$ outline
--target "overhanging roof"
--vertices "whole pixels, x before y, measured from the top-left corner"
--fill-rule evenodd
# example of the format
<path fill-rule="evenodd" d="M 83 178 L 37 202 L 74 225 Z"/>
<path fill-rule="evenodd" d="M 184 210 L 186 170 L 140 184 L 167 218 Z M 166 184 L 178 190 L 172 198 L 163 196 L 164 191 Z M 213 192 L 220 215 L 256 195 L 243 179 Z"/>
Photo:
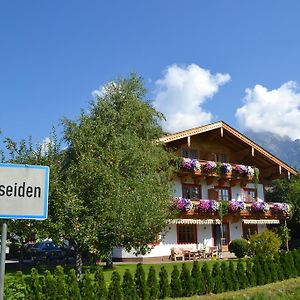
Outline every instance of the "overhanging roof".
<path fill-rule="evenodd" d="M 252 148 L 253 154 L 255 150 L 258 153 L 266 159 L 270 161 L 274 164 L 278 165 L 280 170 L 282 169 L 293 175 L 298 174 L 297 170 L 287 164 L 272 154 L 238 131 L 233 128 L 223 121 L 218 121 L 220 122 L 213 123 L 206 125 L 194 128 L 180 132 L 168 135 L 161 138 L 160 137 L 160 141 L 166 143 L 170 143 L 182 139 L 212 131 L 220 129 L 220 135 L 223 137 L 226 132 L 236 139 Z"/>

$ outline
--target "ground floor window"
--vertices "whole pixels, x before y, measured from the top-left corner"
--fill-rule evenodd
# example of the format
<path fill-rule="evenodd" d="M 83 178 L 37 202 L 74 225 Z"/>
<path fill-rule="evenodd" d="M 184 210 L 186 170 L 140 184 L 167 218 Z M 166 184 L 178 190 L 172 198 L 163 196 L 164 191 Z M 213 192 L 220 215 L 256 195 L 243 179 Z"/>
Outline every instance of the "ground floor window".
<path fill-rule="evenodd" d="M 177 224 L 177 243 L 197 243 L 197 229 L 196 224 Z"/>
<path fill-rule="evenodd" d="M 243 223 L 243 238 L 248 239 L 251 235 L 259 233 L 258 232 L 258 228 L 257 224 L 247 224 Z"/>

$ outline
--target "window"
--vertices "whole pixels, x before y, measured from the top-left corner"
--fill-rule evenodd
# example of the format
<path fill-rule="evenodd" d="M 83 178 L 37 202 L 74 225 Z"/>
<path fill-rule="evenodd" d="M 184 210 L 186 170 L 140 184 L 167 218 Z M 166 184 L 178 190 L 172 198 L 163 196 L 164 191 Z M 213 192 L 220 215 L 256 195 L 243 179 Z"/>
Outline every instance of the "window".
<path fill-rule="evenodd" d="M 197 229 L 196 224 L 178 224 L 177 227 L 177 243 L 197 243 Z"/>
<path fill-rule="evenodd" d="M 198 159 L 198 150 L 194 149 L 186 148 L 182 148 L 181 151 L 181 156 L 185 158 Z"/>
<path fill-rule="evenodd" d="M 243 200 L 246 202 L 252 202 L 256 201 L 257 197 L 257 190 L 253 188 L 244 188 L 243 191 Z"/>
<path fill-rule="evenodd" d="M 218 194 L 218 199 L 216 200 L 223 201 L 230 201 L 231 199 L 231 191 L 229 187 L 215 187 L 215 191 L 216 190 Z"/>
<path fill-rule="evenodd" d="M 243 238 L 248 239 L 251 235 L 256 234 L 258 233 L 258 229 L 257 224 L 244 224 L 243 222 Z"/>
<path fill-rule="evenodd" d="M 201 186 L 199 185 L 187 184 L 183 184 L 182 187 L 182 196 L 183 198 L 194 199 L 200 199 L 201 197 Z"/>
<path fill-rule="evenodd" d="M 215 160 L 216 162 L 220 162 L 223 163 L 228 162 L 227 156 L 224 154 L 215 154 Z"/>

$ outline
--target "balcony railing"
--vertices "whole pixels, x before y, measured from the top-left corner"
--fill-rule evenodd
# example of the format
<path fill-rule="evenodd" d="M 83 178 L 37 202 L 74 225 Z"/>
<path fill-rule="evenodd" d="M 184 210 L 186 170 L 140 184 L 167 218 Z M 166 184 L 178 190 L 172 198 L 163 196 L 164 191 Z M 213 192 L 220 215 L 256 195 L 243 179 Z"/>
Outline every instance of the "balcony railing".
<path fill-rule="evenodd" d="M 211 177 L 215 176 L 220 177 L 227 178 L 232 180 L 237 179 L 244 179 L 258 181 L 259 173 L 259 169 L 255 167 L 241 164 L 223 163 L 212 161 L 207 161 L 188 158 L 182 158 L 180 162 L 180 167 L 181 171 L 186 172 L 190 172 L 196 175 Z"/>
<path fill-rule="evenodd" d="M 172 203 L 172 207 L 181 212 L 196 214 L 205 214 L 209 215 L 217 213 L 218 214 L 235 214 L 237 213 L 242 215 L 257 214 L 261 213 L 280 214 L 287 216 L 290 214 L 290 208 L 289 204 L 285 203 L 270 203 L 259 201 L 255 201 L 251 203 L 247 203 L 242 201 L 238 201 L 234 200 L 226 202 L 224 201 L 210 200 L 208 199 L 192 200 L 180 197 L 174 197 Z"/>

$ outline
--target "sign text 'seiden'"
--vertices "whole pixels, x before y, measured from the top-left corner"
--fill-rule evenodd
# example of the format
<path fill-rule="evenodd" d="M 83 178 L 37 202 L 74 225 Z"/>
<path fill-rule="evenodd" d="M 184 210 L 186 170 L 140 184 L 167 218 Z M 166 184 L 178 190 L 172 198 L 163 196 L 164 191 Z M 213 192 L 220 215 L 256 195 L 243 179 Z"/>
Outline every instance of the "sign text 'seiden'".
<path fill-rule="evenodd" d="M 21 197 L 21 198 L 25 197 L 32 198 L 30 197 L 36 198 L 40 198 L 41 196 L 41 187 L 37 186 L 26 185 L 25 181 L 22 184 L 14 183 L 14 185 L 6 185 L 0 184 L 0 198 L 1 196 L 14 197 Z"/>

